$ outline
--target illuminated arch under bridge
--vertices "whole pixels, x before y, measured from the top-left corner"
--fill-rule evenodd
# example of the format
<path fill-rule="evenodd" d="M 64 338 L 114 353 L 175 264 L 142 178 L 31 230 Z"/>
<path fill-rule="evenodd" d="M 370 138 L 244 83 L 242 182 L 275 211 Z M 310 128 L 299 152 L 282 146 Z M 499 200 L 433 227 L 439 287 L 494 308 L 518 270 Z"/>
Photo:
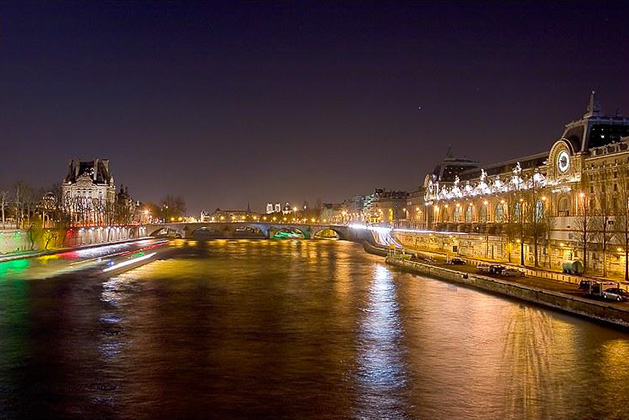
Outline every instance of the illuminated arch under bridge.
<path fill-rule="evenodd" d="M 194 239 L 217 239 L 240 238 L 273 238 L 290 237 L 306 239 L 319 238 L 329 238 L 348 239 L 350 229 L 346 226 L 322 224 L 278 223 L 256 222 L 202 222 L 197 223 L 174 223 L 152 224 L 146 226 L 148 236 Z"/>

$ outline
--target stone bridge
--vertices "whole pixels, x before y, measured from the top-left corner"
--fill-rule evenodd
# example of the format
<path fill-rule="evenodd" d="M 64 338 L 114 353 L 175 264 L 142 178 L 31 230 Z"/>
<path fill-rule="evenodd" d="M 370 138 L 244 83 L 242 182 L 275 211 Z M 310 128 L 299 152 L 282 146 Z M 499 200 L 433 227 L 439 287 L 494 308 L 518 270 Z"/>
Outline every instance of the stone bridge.
<path fill-rule="evenodd" d="M 341 239 L 350 239 L 349 227 L 342 225 L 319 224 L 281 223 L 244 221 L 242 222 L 201 222 L 193 223 L 177 222 L 146 225 L 146 233 L 150 236 L 165 236 L 192 239 L 265 238 L 272 238 L 280 232 L 301 234 L 306 239 L 315 238 L 324 231 L 332 231 Z"/>

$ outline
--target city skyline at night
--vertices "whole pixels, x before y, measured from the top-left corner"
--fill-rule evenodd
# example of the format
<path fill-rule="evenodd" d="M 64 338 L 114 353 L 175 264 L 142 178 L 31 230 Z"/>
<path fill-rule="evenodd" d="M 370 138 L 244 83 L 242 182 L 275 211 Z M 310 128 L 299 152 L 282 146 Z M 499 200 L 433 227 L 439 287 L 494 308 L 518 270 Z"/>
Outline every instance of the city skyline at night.
<path fill-rule="evenodd" d="M 0 419 L 315 419 L 478 419 L 629 419 L 629 54 L 627 32 L 629 1 L 391 1 L 1 0 L 0 13 Z"/>
<path fill-rule="evenodd" d="M 414 191 L 451 145 L 456 155 L 487 164 L 547 150 L 561 133 L 564 123 L 579 118 L 591 89 L 597 91 L 608 115 L 628 103 L 629 85 L 623 71 L 628 59 L 622 46 L 622 19 L 628 7 L 621 3 L 543 3 L 521 4 L 473 3 L 280 3 L 2 2 L 2 101 L 0 137 L 0 185 L 6 189 L 20 179 L 43 188 L 61 180 L 68 159 L 109 158 L 114 172 L 139 200 L 156 201 L 166 192 L 185 196 L 190 213 L 216 208 L 245 208 L 248 202 L 260 212 L 268 201 L 337 202 L 352 194 L 365 194 L 378 187 Z"/>

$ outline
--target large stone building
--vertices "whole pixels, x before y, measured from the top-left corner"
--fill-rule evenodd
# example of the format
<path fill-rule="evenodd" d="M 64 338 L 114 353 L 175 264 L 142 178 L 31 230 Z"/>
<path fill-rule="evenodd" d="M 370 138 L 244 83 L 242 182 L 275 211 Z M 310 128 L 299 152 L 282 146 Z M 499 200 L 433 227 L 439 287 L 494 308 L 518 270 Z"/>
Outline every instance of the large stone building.
<path fill-rule="evenodd" d="M 464 255 L 543 266 L 556 269 L 566 260 L 581 259 L 590 270 L 604 272 L 624 272 L 629 241 L 627 215 L 629 201 L 629 119 L 618 114 L 611 116 L 605 115 L 592 92 L 586 112 L 581 119 L 568 123 L 562 134 L 546 152 L 481 167 L 474 161 L 466 161 L 464 165 L 452 165 L 453 171 L 443 171 L 453 160 L 451 155 L 433 173 L 426 175 L 424 183 L 424 205 L 416 205 L 418 213 L 424 213 L 423 225 L 435 233 L 420 238 L 418 246 L 457 252 Z"/>
<path fill-rule="evenodd" d="M 380 224 L 390 226 L 397 226 L 400 221 L 408 218 L 407 200 L 409 195 L 406 191 L 394 191 L 383 189 L 375 189 L 373 193 L 365 197 L 363 211 L 365 221 L 371 224 Z"/>
<path fill-rule="evenodd" d="M 64 207 L 71 215 L 74 225 L 100 225 L 112 223 L 107 218 L 113 214 L 112 210 L 116 200 L 116 190 L 114 180 L 109 168 L 109 159 L 95 159 L 91 161 L 81 161 L 74 159 L 69 162 L 68 172 L 61 186 Z"/>

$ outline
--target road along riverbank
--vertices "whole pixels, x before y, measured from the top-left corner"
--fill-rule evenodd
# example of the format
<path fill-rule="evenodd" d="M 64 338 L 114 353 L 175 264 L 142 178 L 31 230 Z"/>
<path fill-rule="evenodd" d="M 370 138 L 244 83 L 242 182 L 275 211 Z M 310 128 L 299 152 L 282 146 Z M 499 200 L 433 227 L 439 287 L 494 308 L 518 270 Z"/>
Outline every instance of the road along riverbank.
<path fill-rule="evenodd" d="M 450 282 L 472 287 L 549 307 L 566 312 L 617 326 L 629 328 L 629 308 L 625 308 L 620 305 L 583 298 L 541 288 L 494 278 L 478 274 L 465 272 L 418 262 L 401 259 L 391 256 L 387 256 L 385 262 L 390 265 L 411 273 L 425 275 Z"/>

